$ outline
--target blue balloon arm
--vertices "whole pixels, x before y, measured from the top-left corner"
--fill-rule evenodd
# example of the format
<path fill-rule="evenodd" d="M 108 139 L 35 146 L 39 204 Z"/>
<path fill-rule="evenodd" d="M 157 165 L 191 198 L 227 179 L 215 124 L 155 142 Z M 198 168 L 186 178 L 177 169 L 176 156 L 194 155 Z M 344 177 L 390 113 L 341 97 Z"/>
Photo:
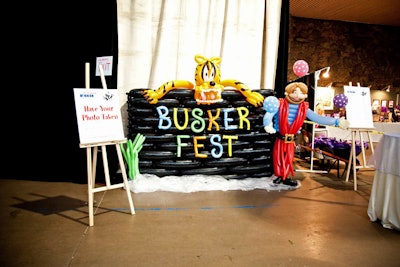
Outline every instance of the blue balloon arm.
<path fill-rule="evenodd" d="M 307 112 L 306 117 L 310 120 L 316 123 L 323 125 L 333 125 L 337 126 L 339 122 L 339 120 L 335 118 L 331 117 L 328 117 L 319 115 L 310 109 L 308 109 Z"/>

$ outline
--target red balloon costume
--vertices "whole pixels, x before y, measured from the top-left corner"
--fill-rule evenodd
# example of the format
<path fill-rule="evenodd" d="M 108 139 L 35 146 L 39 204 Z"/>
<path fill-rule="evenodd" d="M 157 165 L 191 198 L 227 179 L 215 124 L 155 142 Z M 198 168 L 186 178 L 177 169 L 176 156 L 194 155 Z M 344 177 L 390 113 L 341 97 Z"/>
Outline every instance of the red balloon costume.
<path fill-rule="evenodd" d="M 282 183 L 289 186 L 297 186 L 298 182 L 287 177 L 290 175 L 294 176 L 293 164 L 295 144 L 295 140 L 303 124 L 306 117 L 312 121 L 321 124 L 338 126 L 344 129 L 348 127 L 348 123 L 344 118 L 338 119 L 330 117 L 321 116 L 309 109 L 309 103 L 304 101 L 307 98 L 308 88 L 306 84 L 299 82 L 295 82 L 287 85 L 285 89 L 285 98 L 278 99 L 274 96 L 267 97 L 264 101 L 263 106 L 266 111 L 263 121 L 265 131 L 272 134 L 276 134 L 276 138 L 273 150 L 273 155 L 274 172 L 277 177 L 273 182 L 276 184 Z"/>
<path fill-rule="evenodd" d="M 292 123 L 290 125 L 288 120 L 289 116 L 289 102 L 285 99 L 279 99 L 280 103 L 279 114 L 278 116 L 279 132 L 275 141 L 273 151 L 273 163 L 275 175 L 282 178 L 284 180 L 291 174 L 293 177 L 294 173 L 292 162 L 294 158 L 295 137 L 302 126 L 305 119 L 308 108 L 308 102 L 303 102 L 299 104 L 298 112 Z"/>

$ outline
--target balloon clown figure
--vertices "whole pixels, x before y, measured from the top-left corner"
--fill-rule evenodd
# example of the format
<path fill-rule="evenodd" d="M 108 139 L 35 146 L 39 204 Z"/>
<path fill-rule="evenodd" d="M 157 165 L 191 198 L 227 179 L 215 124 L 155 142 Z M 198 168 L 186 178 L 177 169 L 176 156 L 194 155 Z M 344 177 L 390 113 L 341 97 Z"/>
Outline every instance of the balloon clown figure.
<path fill-rule="evenodd" d="M 299 133 L 306 118 L 316 123 L 324 125 L 334 125 L 344 129 L 348 128 L 349 122 L 344 118 L 337 119 L 337 118 L 321 116 L 309 109 L 309 104 L 305 100 L 307 97 L 308 89 L 307 85 L 301 82 L 294 82 L 287 85 L 285 89 L 285 98 L 277 98 L 273 96 L 266 97 L 263 103 L 263 107 L 266 112 L 263 118 L 263 125 L 266 132 L 271 134 L 275 134 L 276 138 L 273 149 L 273 160 L 274 174 L 278 177 L 273 180 L 273 184 L 282 184 L 293 187 L 298 187 L 298 181 L 289 178 L 289 175 L 294 176 L 293 165 L 295 142 L 296 138 Z"/>

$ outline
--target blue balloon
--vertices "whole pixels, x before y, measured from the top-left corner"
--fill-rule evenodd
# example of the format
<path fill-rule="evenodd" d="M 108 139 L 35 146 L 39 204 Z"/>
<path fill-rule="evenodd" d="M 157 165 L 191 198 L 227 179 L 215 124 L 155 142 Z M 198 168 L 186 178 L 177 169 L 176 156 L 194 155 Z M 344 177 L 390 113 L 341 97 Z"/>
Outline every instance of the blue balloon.
<path fill-rule="evenodd" d="M 263 108 L 264 108 L 266 112 L 275 113 L 278 111 L 279 107 L 279 99 L 274 96 L 270 96 L 266 98 L 265 99 L 263 103 Z"/>

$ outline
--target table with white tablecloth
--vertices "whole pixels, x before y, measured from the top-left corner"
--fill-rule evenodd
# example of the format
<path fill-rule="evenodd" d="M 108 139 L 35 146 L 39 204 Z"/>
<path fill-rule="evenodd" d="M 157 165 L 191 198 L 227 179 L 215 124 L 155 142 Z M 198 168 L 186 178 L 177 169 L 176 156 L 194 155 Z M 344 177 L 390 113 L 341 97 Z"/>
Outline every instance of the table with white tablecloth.
<path fill-rule="evenodd" d="M 374 153 L 369 160 L 368 164 L 375 167 L 375 172 L 368 208 L 368 215 L 372 221 L 380 220 L 381 224 L 386 228 L 400 230 L 400 132 L 398 133 L 385 133 L 376 146 Z"/>
<path fill-rule="evenodd" d="M 374 127 L 372 128 L 370 133 L 371 139 L 370 141 L 374 142 L 379 142 L 380 138 L 382 137 L 383 133 L 400 133 L 400 123 L 388 123 L 374 122 L 373 125 Z M 328 136 L 330 137 L 334 137 L 338 140 L 352 140 L 351 130 L 344 130 L 338 127 L 330 126 L 325 126 L 328 132 Z M 369 141 L 367 136 L 366 133 L 363 133 L 363 140 L 365 141 Z"/>

